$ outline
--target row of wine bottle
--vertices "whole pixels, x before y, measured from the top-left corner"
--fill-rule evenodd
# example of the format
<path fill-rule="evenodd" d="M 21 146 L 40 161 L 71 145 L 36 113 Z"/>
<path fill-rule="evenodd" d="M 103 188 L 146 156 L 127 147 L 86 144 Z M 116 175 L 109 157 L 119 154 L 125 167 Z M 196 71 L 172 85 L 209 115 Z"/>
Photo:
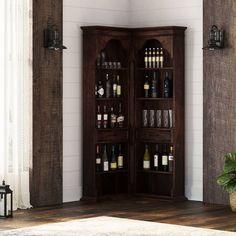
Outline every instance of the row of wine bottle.
<path fill-rule="evenodd" d="M 152 160 L 149 150 L 149 147 L 146 143 L 145 148 L 145 152 L 143 158 L 143 168 L 144 170 L 148 170 L 152 169 L 158 171 L 172 172 L 173 170 L 174 155 L 173 154 L 173 146 L 170 146 L 169 148 L 169 152 L 168 154 L 167 147 L 168 146 L 167 144 L 163 144 L 162 146 L 162 150 L 160 149 L 161 145 L 162 144 L 156 144 L 156 148 L 155 152 L 152 156 Z"/>
<path fill-rule="evenodd" d="M 163 48 L 145 48 L 144 61 L 145 68 L 163 68 L 164 64 L 164 57 Z"/>
<path fill-rule="evenodd" d="M 100 51 L 102 52 L 97 55 L 97 59 L 96 62 L 97 68 L 113 69 L 117 69 L 121 68 L 121 62 L 116 60 L 117 61 L 107 61 L 107 60 L 106 56 L 105 51 Z"/>
<path fill-rule="evenodd" d="M 146 128 L 147 127 L 154 128 L 152 127 L 161 128 L 172 128 L 173 124 L 173 120 L 172 117 L 173 117 L 172 113 L 172 109 L 166 110 L 148 110 L 144 109 L 146 110 L 142 110 L 142 127 Z"/>
<path fill-rule="evenodd" d="M 99 83 L 95 85 L 95 96 L 98 98 L 117 98 L 121 97 L 121 87 L 119 75 L 112 75 L 113 79 L 110 78 L 112 77 L 108 74 L 106 74 L 105 83 L 104 85 L 100 79 L 98 82 Z"/>
<path fill-rule="evenodd" d="M 171 80 L 168 72 L 165 73 L 165 76 L 163 88 L 163 95 L 160 94 L 160 88 L 158 84 L 156 73 L 157 72 L 153 72 L 152 79 L 147 73 L 145 77 L 144 88 L 144 97 L 147 98 L 157 98 L 158 96 L 162 96 L 165 98 L 171 98 L 173 95 L 173 83 L 172 78 Z"/>
<path fill-rule="evenodd" d="M 105 171 L 103 172 L 110 171 L 108 170 L 114 171 L 118 169 L 123 169 L 124 167 L 124 157 L 122 153 L 121 144 L 117 145 L 112 144 L 111 147 L 111 153 L 112 154 L 108 155 L 107 147 L 106 143 L 104 146 L 103 144 L 103 153 L 101 156 L 100 147 L 98 144 L 96 147 L 96 159 L 95 164 L 96 162 L 96 171 L 99 172 Z"/>
<path fill-rule="evenodd" d="M 119 106 L 118 113 L 116 113 L 115 114 L 113 105 L 110 109 L 110 112 L 107 111 L 107 106 L 104 105 L 103 108 L 103 113 L 101 113 L 101 109 L 99 104 L 97 107 L 96 122 L 96 126 L 98 129 L 105 128 L 103 129 L 110 128 L 123 128 L 124 126 L 124 120 L 125 118 L 122 112 L 121 103 L 119 103 Z"/>

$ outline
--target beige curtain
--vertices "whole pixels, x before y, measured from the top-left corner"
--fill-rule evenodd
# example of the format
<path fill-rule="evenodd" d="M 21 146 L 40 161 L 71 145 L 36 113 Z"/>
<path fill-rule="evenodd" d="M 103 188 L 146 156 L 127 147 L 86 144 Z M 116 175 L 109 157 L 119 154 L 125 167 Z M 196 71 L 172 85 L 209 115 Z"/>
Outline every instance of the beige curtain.
<path fill-rule="evenodd" d="M 29 190 L 29 174 L 32 157 L 32 5 L 31 0 L 0 0 L 0 28 L 1 32 L 0 51 L 0 77 L 0 143 L 0 181 L 5 180 L 10 186 L 13 191 L 14 201 L 14 209 L 21 208 L 26 208 L 30 207 Z"/>

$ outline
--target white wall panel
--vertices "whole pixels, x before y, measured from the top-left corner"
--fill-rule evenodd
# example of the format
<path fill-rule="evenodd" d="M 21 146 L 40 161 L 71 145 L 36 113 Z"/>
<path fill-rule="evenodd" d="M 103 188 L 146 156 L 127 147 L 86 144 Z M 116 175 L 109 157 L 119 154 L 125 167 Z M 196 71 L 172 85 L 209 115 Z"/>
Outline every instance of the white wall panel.
<path fill-rule="evenodd" d="M 82 197 L 82 139 L 82 79 L 82 33 L 80 26 L 95 25 L 120 26 L 129 27 L 129 17 L 130 0 L 124 0 L 64 0 L 63 3 L 63 40 L 68 49 L 63 51 L 63 130 L 63 202 L 76 201 Z"/>

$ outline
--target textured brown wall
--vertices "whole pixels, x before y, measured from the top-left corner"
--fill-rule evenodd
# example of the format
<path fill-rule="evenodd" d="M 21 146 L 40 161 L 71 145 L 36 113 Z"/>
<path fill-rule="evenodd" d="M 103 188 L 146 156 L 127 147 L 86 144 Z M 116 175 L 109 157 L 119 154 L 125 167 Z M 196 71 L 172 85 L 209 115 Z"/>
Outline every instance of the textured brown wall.
<path fill-rule="evenodd" d="M 30 192 L 31 204 L 34 206 L 38 206 L 53 205 L 62 203 L 62 51 L 51 51 L 43 47 L 43 31 L 47 26 L 48 23 L 56 25 L 62 33 L 62 0 L 33 0 L 33 163 L 30 178 Z"/>
<path fill-rule="evenodd" d="M 236 54 L 235 50 L 236 42 L 236 0 L 203 0 L 204 12 L 203 29 L 204 27 L 204 44 L 206 44 L 208 35 L 209 27 L 214 24 L 224 29 L 225 31 L 226 42 L 225 49 L 213 51 L 204 51 L 203 64 L 204 75 L 203 90 L 204 101 L 203 116 L 204 121 L 203 129 L 204 134 L 203 141 L 204 145 L 203 149 L 204 155 L 204 202 L 224 204 L 228 204 L 228 194 L 223 191 L 216 183 L 216 178 L 223 169 L 224 153 L 236 150 Z"/>

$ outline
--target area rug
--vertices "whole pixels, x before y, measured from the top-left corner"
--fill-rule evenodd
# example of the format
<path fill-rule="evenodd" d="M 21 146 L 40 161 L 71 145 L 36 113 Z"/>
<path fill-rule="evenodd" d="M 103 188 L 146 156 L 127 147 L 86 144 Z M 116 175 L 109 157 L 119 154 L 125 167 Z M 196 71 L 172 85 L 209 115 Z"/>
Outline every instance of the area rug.
<path fill-rule="evenodd" d="M 0 235 L 5 236 L 72 236 L 236 236 L 236 233 L 230 232 L 207 229 L 174 225 L 168 224 L 126 219 L 113 217 L 102 216 L 100 217 L 88 218 L 80 220 L 76 220 L 60 223 L 54 223 L 31 227 L 18 229 L 14 230 L 0 231 Z"/>

